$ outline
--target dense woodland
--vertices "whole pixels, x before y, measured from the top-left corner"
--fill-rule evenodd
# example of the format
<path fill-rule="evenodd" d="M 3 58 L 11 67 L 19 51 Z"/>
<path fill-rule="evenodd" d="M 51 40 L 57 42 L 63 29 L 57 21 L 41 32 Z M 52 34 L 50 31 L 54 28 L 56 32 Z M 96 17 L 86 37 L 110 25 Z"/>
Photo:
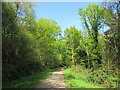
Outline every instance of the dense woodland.
<path fill-rule="evenodd" d="M 92 81 L 101 84 L 109 83 L 108 87 L 118 87 L 120 81 L 119 77 L 120 71 L 120 1 L 116 2 L 103 2 L 100 6 L 96 5 L 90 5 L 84 10 L 81 8 L 78 9 L 78 15 L 80 16 L 80 20 L 83 24 L 83 30 L 78 30 L 76 27 L 72 26 L 70 28 L 66 28 L 63 33 L 60 26 L 52 19 L 48 19 L 40 18 L 39 21 L 36 21 L 32 3 L 16 2 L 3 2 L 2 5 L 2 70 L 2 74 L 3 82 L 8 82 L 37 72 L 41 72 L 46 70 L 55 68 L 62 67 L 68 68 L 74 65 L 74 69 L 80 74 L 79 68 L 75 68 L 80 66 L 88 70 L 92 74 L 88 77 L 88 81 Z M 104 26 L 108 26 L 111 28 L 103 33 L 100 33 L 100 30 L 104 30 Z M 109 77 L 113 77 L 115 79 L 109 79 Z"/>

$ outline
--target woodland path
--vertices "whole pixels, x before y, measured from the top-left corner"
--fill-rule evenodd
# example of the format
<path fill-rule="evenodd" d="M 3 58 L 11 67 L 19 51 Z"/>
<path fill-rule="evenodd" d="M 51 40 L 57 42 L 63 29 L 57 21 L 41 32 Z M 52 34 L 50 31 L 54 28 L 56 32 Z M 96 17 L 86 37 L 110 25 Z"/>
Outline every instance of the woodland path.
<path fill-rule="evenodd" d="M 64 68 L 61 68 L 59 71 L 53 72 L 53 74 L 47 78 L 47 79 L 40 83 L 35 86 L 34 88 L 66 88 L 67 87 L 64 80 L 64 75 L 63 74 Z"/>

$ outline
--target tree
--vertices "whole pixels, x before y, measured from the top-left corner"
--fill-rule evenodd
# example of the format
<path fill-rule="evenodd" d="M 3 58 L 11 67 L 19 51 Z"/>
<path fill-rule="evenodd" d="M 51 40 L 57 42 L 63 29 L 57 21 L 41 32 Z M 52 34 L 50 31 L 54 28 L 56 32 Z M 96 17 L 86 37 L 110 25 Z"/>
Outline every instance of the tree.
<path fill-rule="evenodd" d="M 94 44 L 92 52 L 95 56 L 96 55 L 94 59 L 94 62 L 96 62 L 96 64 L 101 63 L 99 51 L 98 53 L 98 30 L 100 30 L 103 25 L 104 21 L 104 8 L 102 7 L 97 6 L 99 5 L 90 5 L 84 10 L 81 8 L 79 8 L 79 15 L 81 16 L 81 20 L 82 19 L 85 26 L 88 31 L 89 38 L 93 39 L 93 42 L 90 42 Z"/>
<path fill-rule="evenodd" d="M 38 44 L 37 44 L 40 50 L 41 50 L 40 57 L 43 58 L 44 58 L 43 63 L 43 65 L 45 65 L 53 67 L 58 63 L 59 64 L 58 60 L 55 59 L 58 57 L 55 57 L 59 54 L 56 54 L 60 51 L 58 51 L 59 41 L 57 39 L 59 38 L 57 38 L 60 34 L 61 30 L 60 32 L 60 26 L 57 26 L 57 22 L 51 19 L 45 19 L 41 18 L 37 23 L 37 28 L 36 37 Z"/>
<path fill-rule="evenodd" d="M 118 56 L 116 56 L 112 59 L 116 59 L 114 60 L 118 63 L 116 63 L 119 68 L 120 62 L 119 63 L 120 59 L 120 1 L 115 1 L 117 2 L 105 2 L 101 4 L 106 8 L 105 11 L 108 12 L 109 16 L 107 14 L 106 19 L 106 23 L 104 23 L 110 27 L 110 29 L 109 30 L 105 32 L 105 34 L 110 43 L 109 42 L 109 46 L 114 47 L 111 49 L 115 50 L 115 54 L 113 54 Z"/>
<path fill-rule="evenodd" d="M 7 2 L 3 2 L 2 5 L 2 18 L 3 16 L 2 23 L 2 42 L 2 58 L 3 68 L 2 68 L 4 72 L 3 73 L 3 79 L 6 80 L 12 80 L 17 78 L 20 77 L 25 74 L 29 74 L 32 70 L 31 71 L 26 68 L 30 66 L 28 65 L 31 63 L 35 64 L 33 57 L 32 55 L 30 60 L 29 56 L 30 55 L 34 53 L 32 52 L 31 54 L 31 50 L 30 39 L 32 37 L 29 37 L 30 35 L 25 26 L 21 24 L 21 20 L 25 20 L 25 17 L 30 16 L 31 13 L 31 16 L 32 17 L 34 17 L 34 13 L 33 15 L 32 10 L 30 11 L 27 10 L 32 8 L 28 6 L 31 4 L 25 4 L 27 5 L 26 8 L 23 8 L 24 6 L 25 5 L 21 3 Z M 28 25 L 30 25 L 28 20 L 27 20 L 23 22 L 27 24 Z M 34 18 L 29 18 L 32 22 Z M 23 7 L 21 7 L 21 4 L 22 4 Z M 26 13 L 30 13 L 30 14 L 26 15 L 28 14 Z M 24 66 L 24 70 L 22 69 Z M 29 59 L 29 62 L 26 61 L 28 61 Z M 23 73 L 24 72 L 26 73 Z"/>
<path fill-rule="evenodd" d="M 64 37 L 66 41 L 67 49 L 66 47 L 67 51 L 67 52 L 70 56 L 71 54 L 71 59 L 75 65 L 77 62 L 77 58 L 75 57 L 77 53 L 78 47 L 80 44 L 81 33 L 80 35 L 81 32 L 74 27 L 70 27 L 70 29 L 67 28 L 64 32 Z"/>
<path fill-rule="evenodd" d="M 3 68 L 3 80 L 12 80 L 17 79 L 23 76 L 30 74 L 32 74 L 32 72 L 35 72 L 44 70 L 50 68 L 58 67 L 62 62 L 61 54 L 59 48 L 60 42 L 59 40 L 61 31 L 60 26 L 57 25 L 57 22 L 51 19 L 41 19 L 37 22 L 35 21 L 34 14 L 31 3 L 17 2 L 18 3 L 14 2 L 10 3 L 8 2 L 2 4 L 3 9 L 2 11 L 3 21 L 2 27 L 3 25 L 2 32 L 2 42 L 3 40 L 2 47 L 2 54 L 3 60 L 2 58 Z"/>

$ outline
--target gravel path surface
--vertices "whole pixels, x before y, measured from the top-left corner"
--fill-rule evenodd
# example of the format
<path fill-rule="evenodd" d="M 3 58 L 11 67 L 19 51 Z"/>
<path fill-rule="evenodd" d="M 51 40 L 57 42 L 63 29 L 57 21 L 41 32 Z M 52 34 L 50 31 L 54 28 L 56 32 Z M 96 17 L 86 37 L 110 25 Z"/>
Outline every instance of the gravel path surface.
<path fill-rule="evenodd" d="M 45 80 L 41 83 L 37 84 L 34 88 L 66 88 L 67 87 L 64 80 L 64 76 L 63 73 L 64 69 L 63 68 L 61 69 L 60 70 L 53 73 L 49 78 Z"/>

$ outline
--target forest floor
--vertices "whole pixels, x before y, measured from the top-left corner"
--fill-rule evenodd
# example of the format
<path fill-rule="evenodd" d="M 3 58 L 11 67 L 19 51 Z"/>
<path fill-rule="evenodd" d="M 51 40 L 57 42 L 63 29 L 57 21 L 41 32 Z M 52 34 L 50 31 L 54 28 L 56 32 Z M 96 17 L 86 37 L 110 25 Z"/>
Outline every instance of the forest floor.
<path fill-rule="evenodd" d="M 62 67 L 60 70 L 53 72 L 53 74 L 47 78 L 47 79 L 42 82 L 37 84 L 37 85 L 34 86 L 34 88 L 66 88 L 67 87 L 64 80 L 64 76 L 63 73 L 64 69 Z"/>

